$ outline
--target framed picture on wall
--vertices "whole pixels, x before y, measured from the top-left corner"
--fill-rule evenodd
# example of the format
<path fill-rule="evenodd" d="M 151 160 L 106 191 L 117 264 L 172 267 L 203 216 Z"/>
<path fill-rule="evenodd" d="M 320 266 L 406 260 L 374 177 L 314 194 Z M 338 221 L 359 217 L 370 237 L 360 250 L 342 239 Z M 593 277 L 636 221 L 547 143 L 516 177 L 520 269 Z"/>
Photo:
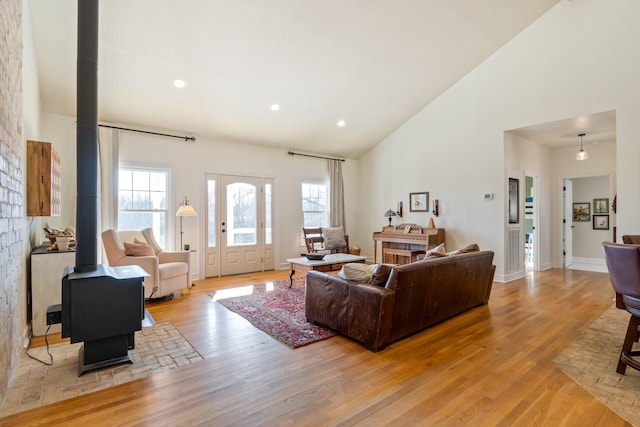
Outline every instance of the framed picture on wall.
<path fill-rule="evenodd" d="M 608 214 L 609 212 L 609 199 L 607 198 L 595 198 L 597 199 L 593 199 L 593 210 L 594 214 Z"/>
<path fill-rule="evenodd" d="M 515 224 L 519 223 L 519 180 L 515 178 L 509 178 L 508 187 L 508 212 L 509 224 Z"/>
<path fill-rule="evenodd" d="M 587 202 L 583 203 L 573 203 L 573 222 L 583 221 L 587 222 L 590 221 L 590 203 Z"/>
<path fill-rule="evenodd" d="M 593 217 L 593 229 L 596 230 L 609 230 L 609 215 L 600 215 L 594 214 Z"/>
<path fill-rule="evenodd" d="M 424 212 L 428 211 L 429 196 L 429 192 L 422 192 L 418 193 L 410 193 L 410 212 Z"/>

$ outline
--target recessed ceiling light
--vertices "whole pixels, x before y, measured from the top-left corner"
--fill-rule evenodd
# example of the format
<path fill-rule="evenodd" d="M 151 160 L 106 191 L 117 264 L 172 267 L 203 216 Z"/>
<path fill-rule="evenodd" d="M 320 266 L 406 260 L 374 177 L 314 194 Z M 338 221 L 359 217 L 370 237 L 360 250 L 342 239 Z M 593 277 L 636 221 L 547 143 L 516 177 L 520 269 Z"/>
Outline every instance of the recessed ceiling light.
<path fill-rule="evenodd" d="M 347 124 L 346 123 L 344 120 L 340 120 L 337 122 L 337 126 L 339 127 L 343 127 Z"/>
<path fill-rule="evenodd" d="M 184 80 L 180 79 L 175 79 L 173 83 L 176 88 L 184 88 L 186 84 L 186 83 Z"/>
<path fill-rule="evenodd" d="M 280 109 L 280 105 L 276 103 L 275 103 L 271 105 L 270 109 L 273 111 L 278 111 Z"/>

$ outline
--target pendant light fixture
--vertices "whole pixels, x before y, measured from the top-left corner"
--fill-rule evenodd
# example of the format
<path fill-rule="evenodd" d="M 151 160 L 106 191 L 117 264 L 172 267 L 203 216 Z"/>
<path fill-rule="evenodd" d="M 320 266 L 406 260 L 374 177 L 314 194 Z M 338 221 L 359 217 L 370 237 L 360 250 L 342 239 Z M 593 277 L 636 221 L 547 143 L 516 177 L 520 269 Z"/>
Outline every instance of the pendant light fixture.
<path fill-rule="evenodd" d="M 577 136 L 580 136 L 580 149 L 578 153 L 576 155 L 576 159 L 580 161 L 588 159 L 588 154 L 583 148 L 583 136 L 587 135 L 583 133 L 582 133 Z"/>

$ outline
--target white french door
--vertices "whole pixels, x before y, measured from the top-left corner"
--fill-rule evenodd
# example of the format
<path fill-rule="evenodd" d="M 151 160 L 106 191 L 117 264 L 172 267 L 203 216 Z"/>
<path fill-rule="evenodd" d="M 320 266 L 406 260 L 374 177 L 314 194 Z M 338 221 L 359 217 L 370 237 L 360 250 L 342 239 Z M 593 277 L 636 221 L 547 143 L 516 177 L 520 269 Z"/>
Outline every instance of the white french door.
<path fill-rule="evenodd" d="M 208 174 L 206 178 L 207 198 L 207 228 L 206 277 L 270 270 L 274 268 L 273 245 L 273 179 L 267 178 Z"/>

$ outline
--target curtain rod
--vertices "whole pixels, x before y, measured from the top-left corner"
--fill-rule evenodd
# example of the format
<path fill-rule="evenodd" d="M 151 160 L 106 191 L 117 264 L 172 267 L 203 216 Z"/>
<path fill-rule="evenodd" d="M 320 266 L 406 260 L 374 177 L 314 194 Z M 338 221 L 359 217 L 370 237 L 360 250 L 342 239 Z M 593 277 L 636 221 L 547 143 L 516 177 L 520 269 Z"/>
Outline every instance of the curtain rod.
<path fill-rule="evenodd" d="M 288 151 L 288 155 L 293 156 L 295 155 L 309 157 L 322 159 L 333 160 L 344 162 L 345 162 L 345 158 L 335 158 L 322 156 L 307 154 L 294 152 L 292 151 Z"/>
<path fill-rule="evenodd" d="M 113 129 L 130 131 L 155 135 L 175 138 L 184 139 L 185 142 L 190 141 L 195 142 L 196 138 L 193 136 L 181 136 L 162 133 L 134 129 L 101 124 L 98 124 L 99 127 L 109 128 Z"/>

